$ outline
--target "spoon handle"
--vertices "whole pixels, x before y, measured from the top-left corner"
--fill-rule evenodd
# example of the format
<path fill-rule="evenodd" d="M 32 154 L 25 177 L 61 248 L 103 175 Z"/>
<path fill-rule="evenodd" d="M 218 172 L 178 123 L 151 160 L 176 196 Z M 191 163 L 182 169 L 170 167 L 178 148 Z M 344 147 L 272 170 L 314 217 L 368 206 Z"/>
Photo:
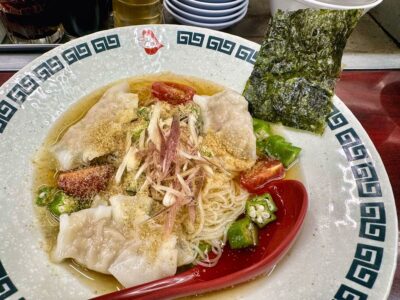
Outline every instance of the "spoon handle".
<path fill-rule="evenodd" d="M 139 300 L 170 299 L 174 298 L 178 295 L 181 295 L 186 290 L 190 290 L 188 287 L 197 281 L 200 281 L 199 271 L 196 267 L 192 269 L 174 276 L 172 276 L 140 285 L 103 295 L 92 299 L 93 300 L 111 300 L 134 299 Z M 191 294 L 191 291 L 186 293 Z"/>

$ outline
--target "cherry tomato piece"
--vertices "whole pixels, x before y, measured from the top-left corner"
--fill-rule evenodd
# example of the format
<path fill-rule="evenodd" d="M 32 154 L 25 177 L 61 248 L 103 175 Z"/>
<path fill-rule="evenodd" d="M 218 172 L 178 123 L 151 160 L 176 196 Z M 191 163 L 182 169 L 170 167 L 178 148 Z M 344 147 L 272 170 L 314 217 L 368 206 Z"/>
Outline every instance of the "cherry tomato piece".
<path fill-rule="evenodd" d="M 165 101 L 173 105 L 177 105 L 185 103 L 193 100 L 193 97 L 195 93 L 194 89 L 186 85 L 172 82 L 167 82 L 157 81 L 152 84 L 152 95 L 162 101 Z"/>
<path fill-rule="evenodd" d="M 284 178 L 285 174 L 285 170 L 283 164 L 278 160 L 262 160 L 257 162 L 251 169 L 241 173 L 240 178 L 240 182 L 242 186 L 246 188 L 249 192 L 254 193 L 266 186 L 269 182 L 280 179 Z"/>

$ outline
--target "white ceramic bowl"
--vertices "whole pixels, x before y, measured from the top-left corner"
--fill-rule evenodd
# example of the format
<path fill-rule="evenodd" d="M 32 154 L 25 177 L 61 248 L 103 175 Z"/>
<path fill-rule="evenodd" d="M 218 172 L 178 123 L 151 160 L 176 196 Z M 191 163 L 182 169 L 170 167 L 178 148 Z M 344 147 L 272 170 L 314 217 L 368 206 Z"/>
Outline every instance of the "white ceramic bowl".
<path fill-rule="evenodd" d="M 189 25 L 207 28 L 217 30 L 223 29 L 231 26 L 235 24 L 241 20 L 245 16 L 247 12 L 247 7 L 243 12 L 243 13 L 236 18 L 231 20 L 221 22 L 217 23 L 204 22 L 191 20 L 185 17 L 180 15 L 173 10 L 167 2 L 164 2 L 164 8 L 180 23 L 184 25 Z"/>
<path fill-rule="evenodd" d="M 180 0 L 181 2 L 186 4 L 190 6 L 196 7 L 201 9 L 218 10 L 222 10 L 231 8 L 241 4 L 246 1 L 244 0 L 235 0 L 227 2 L 216 3 L 206 2 L 195 0 Z"/>
<path fill-rule="evenodd" d="M 240 4 L 234 7 L 225 9 L 217 9 L 219 10 L 211 9 L 202 9 L 188 5 L 184 3 L 179 0 L 169 0 L 169 2 L 184 11 L 190 13 L 200 16 L 207 16 L 211 17 L 218 16 L 224 16 L 231 15 L 247 6 L 249 2 L 249 0 L 245 0 Z"/>
<path fill-rule="evenodd" d="M 33 158 L 56 120 L 79 99 L 105 85 L 127 77 L 166 71 L 207 79 L 241 93 L 252 71 L 260 45 L 226 33 L 188 26 L 166 25 L 145 25 L 117 28 L 88 35 L 59 46 L 38 58 L 18 72 L 0 88 L 0 191 L 0 299 L 78 300 L 92 298 L 105 292 L 103 285 L 90 288 L 71 266 L 51 263 L 42 245 L 43 237 L 34 209 L 32 190 Z M 281 128 L 289 141 L 302 148 L 300 164 L 309 196 L 309 209 L 302 231 L 288 254 L 271 273 L 236 287 L 194 298 L 215 300 L 224 299 L 282 299 L 286 300 L 311 299 L 355 299 L 382 300 L 388 297 L 396 266 L 398 229 L 395 203 L 388 176 L 379 155 L 364 129 L 351 112 L 339 98 L 333 97 L 335 110 L 328 119 L 328 126 L 322 136 Z M 163 46 L 154 51 L 147 51 L 155 45 L 142 37 L 146 34 Z"/>
<path fill-rule="evenodd" d="M 306 8 L 332 9 L 363 9 L 365 12 L 374 7 L 380 4 L 384 0 L 270 0 L 270 10 L 272 15 L 274 15 L 278 9 L 289 11 Z"/>
<path fill-rule="evenodd" d="M 209 24 L 207 23 L 213 24 L 227 22 L 234 20 L 235 20 L 242 15 L 247 11 L 247 6 L 243 6 L 242 9 L 241 9 L 237 11 L 232 14 L 223 16 L 202 16 L 190 13 L 187 12 L 181 9 L 176 6 L 169 0 L 164 0 L 164 6 L 167 6 L 170 10 L 174 12 L 178 15 L 192 21 L 204 23 Z"/>
<path fill-rule="evenodd" d="M 233 1 L 231 0 L 197 0 L 201 2 L 216 3 L 225 3 Z"/>

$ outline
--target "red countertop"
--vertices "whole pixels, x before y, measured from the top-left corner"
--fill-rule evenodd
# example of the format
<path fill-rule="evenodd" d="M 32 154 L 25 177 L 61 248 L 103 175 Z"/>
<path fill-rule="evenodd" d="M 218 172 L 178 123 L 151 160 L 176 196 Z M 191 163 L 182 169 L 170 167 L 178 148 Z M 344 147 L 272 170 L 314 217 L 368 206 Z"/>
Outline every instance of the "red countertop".
<path fill-rule="evenodd" d="M 384 71 L 344 71 L 341 76 L 336 88 L 336 93 L 339 97 L 349 108 L 361 123 L 369 135 L 377 149 L 383 161 L 390 179 L 394 194 L 396 206 L 400 208 L 400 97 L 400 70 L 386 70 Z M 400 299 L 400 268 L 398 263 L 392 289 L 388 300 Z M 15 73 L 13 72 L 0 72 L 0 86 Z M 400 214 L 398 213 L 398 219 L 400 225 Z"/>

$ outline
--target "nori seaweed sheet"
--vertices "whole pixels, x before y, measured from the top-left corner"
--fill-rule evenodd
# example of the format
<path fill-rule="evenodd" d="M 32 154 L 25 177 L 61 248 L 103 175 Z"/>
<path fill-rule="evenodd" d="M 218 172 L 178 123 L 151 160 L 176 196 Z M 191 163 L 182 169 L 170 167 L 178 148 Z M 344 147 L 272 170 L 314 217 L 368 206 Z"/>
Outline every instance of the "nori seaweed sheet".
<path fill-rule="evenodd" d="M 256 60 L 254 69 L 247 83 L 243 94 L 250 104 L 250 110 L 253 116 L 270 122 L 280 122 L 285 125 L 322 134 L 326 124 L 325 120 L 332 109 L 332 98 L 336 81 L 341 71 L 341 60 L 347 39 L 363 13 L 359 10 L 323 10 L 305 9 L 292 12 L 286 12 L 278 11 L 270 22 L 266 35 Z"/>

